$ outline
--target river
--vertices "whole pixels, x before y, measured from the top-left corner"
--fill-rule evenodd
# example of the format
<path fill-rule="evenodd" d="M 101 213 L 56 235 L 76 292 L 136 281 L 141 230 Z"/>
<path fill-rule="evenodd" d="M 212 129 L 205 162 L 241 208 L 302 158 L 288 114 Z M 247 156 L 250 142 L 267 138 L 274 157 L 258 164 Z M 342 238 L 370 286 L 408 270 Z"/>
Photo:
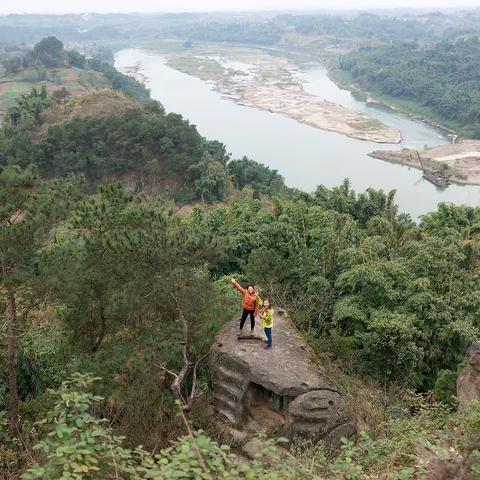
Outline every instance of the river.
<path fill-rule="evenodd" d="M 419 170 L 371 158 L 367 154 L 373 150 L 412 147 L 422 149 L 426 144 L 430 147 L 448 142 L 441 131 L 420 122 L 413 121 L 405 115 L 380 105 L 371 104 L 355 98 L 349 91 L 340 88 L 330 80 L 321 65 L 311 65 L 299 74 L 305 79 L 304 89 L 343 106 L 364 111 L 401 131 L 404 142 L 398 145 L 385 145 L 353 139 L 340 134 L 317 129 L 280 115 L 238 105 L 216 93 L 208 83 L 170 68 L 161 55 L 137 49 L 127 49 L 117 52 L 114 65 L 119 68 L 138 64 L 153 98 L 161 102 L 167 111 L 179 113 L 195 125 L 203 136 L 223 142 L 234 159 L 246 156 L 277 170 L 285 179 L 287 185 L 311 192 L 320 184 L 330 187 L 337 186 L 348 176 L 355 191 L 360 192 L 369 187 L 386 191 L 396 189 L 396 199 L 401 211 L 410 213 L 414 218 L 435 209 L 439 201 L 476 206 L 480 204 L 480 188 L 476 186 L 463 186 L 453 185 L 442 191 L 423 179 Z"/>

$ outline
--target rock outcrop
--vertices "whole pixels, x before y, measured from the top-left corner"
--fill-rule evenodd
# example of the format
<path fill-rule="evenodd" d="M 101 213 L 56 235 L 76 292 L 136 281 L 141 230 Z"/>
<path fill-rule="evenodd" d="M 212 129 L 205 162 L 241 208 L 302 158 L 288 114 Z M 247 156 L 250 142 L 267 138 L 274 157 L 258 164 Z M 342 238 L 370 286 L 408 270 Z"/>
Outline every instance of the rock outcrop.
<path fill-rule="evenodd" d="M 480 341 L 476 341 L 468 350 L 468 362 L 466 366 L 459 375 L 457 382 L 457 395 L 461 409 L 468 409 L 468 405 L 474 400 L 480 400 Z"/>
<path fill-rule="evenodd" d="M 246 440 L 255 432 L 265 429 L 272 429 L 280 435 L 292 439 L 297 437 L 323 441 L 330 447 L 337 447 L 341 437 L 355 434 L 355 424 L 339 391 L 327 383 L 323 369 L 315 363 L 313 354 L 283 311 L 277 311 L 274 316 L 273 349 L 263 349 L 264 337 L 260 329 L 256 335 L 237 338 L 238 324 L 237 320 L 230 322 L 217 337 L 210 354 L 210 363 L 214 384 L 214 409 L 218 420 L 224 421 L 232 437 L 239 441 Z"/>

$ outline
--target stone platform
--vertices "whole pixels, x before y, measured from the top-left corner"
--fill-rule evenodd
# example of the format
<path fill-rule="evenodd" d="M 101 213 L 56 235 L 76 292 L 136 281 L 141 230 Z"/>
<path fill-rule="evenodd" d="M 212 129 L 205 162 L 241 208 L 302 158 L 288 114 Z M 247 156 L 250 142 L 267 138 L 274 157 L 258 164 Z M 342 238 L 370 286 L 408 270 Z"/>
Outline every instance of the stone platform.
<path fill-rule="evenodd" d="M 273 430 L 280 435 L 292 440 L 297 437 L 323 441 L 330 447 L 337 448 L 342 436 L 350 436 L 356 432 L 355 424 L 343 399 L 337 389 L 327 383 L 323 369 L 315 361 L 314 354 L 309 348 L 284 311 L 278 310 L 274 314 L 273 337 L 273 347 L 265 350 L 263 330 L 257 326 L 257 334 L 238 336 L 238 320 L 231 320 L 218 335 L 212 348 L 209 361 L 214 384 L 214 408 L 216 419 L 224 422 L 236 439 L 246 440 L 259 430 Z"/>

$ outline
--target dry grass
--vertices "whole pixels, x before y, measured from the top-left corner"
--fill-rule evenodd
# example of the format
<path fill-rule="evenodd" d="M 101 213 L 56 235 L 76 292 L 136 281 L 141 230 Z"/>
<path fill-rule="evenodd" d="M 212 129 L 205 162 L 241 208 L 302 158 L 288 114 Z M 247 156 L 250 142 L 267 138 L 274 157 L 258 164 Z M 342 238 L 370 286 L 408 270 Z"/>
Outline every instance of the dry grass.
<path fill-rule="evenodd" d="M 358 432 L 363 431 L 375 432 L 380 424 L 385 421 L 387 414 L 388 399 L 386 391 L 374 380 L 368 380 L 345 372 L 339 364 L 333 361 L 330 353 L 322 353 L 318 355 L 319 363 L 325 371 L 328 382 L 337 388 L 345 400 L 356 422 Z"/>
<path fill-rule="evenodd" d="M 71 98 L 67 104 L 63 105 L 54 105 L 46 109 L 42 114 L 42 124 L 37 131 L 35 137 L 35 141 L 39 142 L 44 139 L 50 126 L 68 121 L 74 118 L 99 117 L 104 117 L 112 115 L 118 115 L 130 109 L 137 108 L 143 108 L 142 104 L 123 94 L 111 89 L 101 89 L 81 95 L 81 96 Z"/>

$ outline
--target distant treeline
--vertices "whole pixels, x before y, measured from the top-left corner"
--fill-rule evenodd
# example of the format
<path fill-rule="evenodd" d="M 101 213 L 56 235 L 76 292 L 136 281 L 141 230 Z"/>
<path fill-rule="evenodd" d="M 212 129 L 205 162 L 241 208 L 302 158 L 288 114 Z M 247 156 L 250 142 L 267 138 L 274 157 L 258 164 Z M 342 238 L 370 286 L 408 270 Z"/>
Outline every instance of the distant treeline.
<path fill-rule="evenodd" d="M 431 48 L 422 48 L 412 42 L 376 48 L 364 48 L 341 57 L 339 65 L 342 70 L 349 72 L 356 82 L 363 87 L 392 97 L 413 101 L 429 109 L 442 119 L 461 129 L 463 134 L 480 139 L 480 42 L 477 36 L 463 39 L 454 42 L 442 42 Z"/>
<path fill-rule="evenodd" d="M 222 41 L 273 45 L 279 42 L 290 32 L 306 36 L 327 36 L 339 41 L 343 38 L 357 38 L 360 42 L 364 41 L 368 43 L 374 40 L 378 42 L 405 41 L 417 41 L 430 42 L 448 38 L 453 38 L 461 32 L 467 33 L 480 32 L 478 25 L 475 21 L 476 15 L 466 20 L 460 17 L 443 15 L 438 13 L 413 16 L 404 15 L 400 16 L 380 15 L 369 13 L 363 13 L 356 15 L 320 15 L 308 14 L 298 15 L 284 14 L 261 20 L 250 19 L 246 21 L 233 20 L 188 22 L 170 27 L 165 27 L 164 34 L 181 36 L 202 41 Z"/>
<path fill-rule="evenodd" d="M 0 43 L 33 43 L 48 35 L 54 35 L 68 42 L 89 42 L 108 41 L 126 44 L 134 40 L 154 40 L 171 36 L 179 36 L 201 41 L 221 41 L 271 45 L 279 42 L 291 32 L 307 36 L 327 36 L 337 38 L 355 38 L 362 42 L 419 41 L 427 43 L 444 39 L 453 39 L 460 35 L 479 33 L 479 16 L 475 11 L 466 15 L 459 13 L 415 13 L 395 12 L 396 15 L 367 13 L 335 15 L 323 14 L 304 14 L 300 15 L 264 13 L 230 14 L 220 13 L 146 14 L 101 14 L 53 16 L 49 15 L 11 15 L 0 18 Z"/>

